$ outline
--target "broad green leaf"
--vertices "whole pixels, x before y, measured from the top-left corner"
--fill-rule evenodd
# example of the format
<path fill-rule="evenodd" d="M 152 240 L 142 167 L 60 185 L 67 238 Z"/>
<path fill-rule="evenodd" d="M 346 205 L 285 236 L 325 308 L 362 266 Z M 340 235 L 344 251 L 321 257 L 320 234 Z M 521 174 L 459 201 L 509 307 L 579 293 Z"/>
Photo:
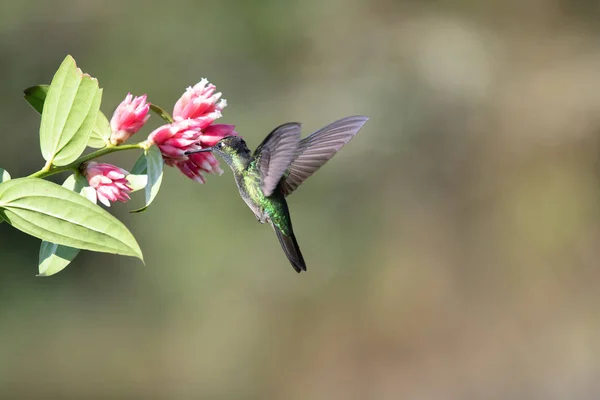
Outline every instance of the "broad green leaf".
<path fill-rule="evenodd" d="M 173 123 L 173 119 L 171 115 L 166 111 L 162 108 L 154 104 L 150 104 L 150 109 L 168 123 Z"/>
<path fill-rule="evenodd" d="M 75 61 L 71 56 L 67 56 L 56 73 L 53 79 L 44 102 L 40 130 L 40 144 L 44 159 L 53 164 L 59 166 L 67 165 L 79 157 L 87 145 L 91 132 L 96 120 L 101 100 L 101 93 L 96 79 L 84 74 L 76 66 Z"/>
<path fill-rule="evenodd" d="M 106 146 L 109 142 L 110 137 L 112 132 L 111 129 L 110 124 L 107 118 L 103 113 L 99 111 L 89 139 L 87 145 L 93 148 L 102 148 Z M 102 89 L 99 90 L 102 91 Z"/>
<path fill-rule="evenodd" d="M 24 91 L 25 96 L 24 97 L 27 102 L 38 112 L 41 114 L 43 109 L 43 105 L 49 89 L 49 85 L 36 85 L 38 86 L 33 86 L 26 89 Z"/>
<path fill-rule="evenodd" d="M 51 276 L 61 271 L 76 257 L 80 250 L 69 246 L 60 245 L 43 240 L 40 247 L 38 267 L 39 272 L 38 276 Z M 62 186 L 74 192 L 79 193 L 85 197 L 84 189 L 91 189 L 94 193 L 94 200 L 92 200 L 95 204 L 95 191 L 89 187 L 87 180 L 81 173 L 76 173 L 69 176 L 65 181 Z"/>
<path fill-rule="evenodd" d="M 99 110 L 97 117 L 88 141 L 88 146 L 94 148 L 103 148 L 108 144 L 111 133 L 110 123 L 105 115 Z M 25 98 L 34 109 L 40 113 L 42 113 L 44 102 L 50 85 L 36 85 L 38 86 L 33 86 L 24 90 Z M 104 89 L 100 89 L 101 93 Z"/>
<path fill-rule="evenodd" d="M 46 241 L 81 249 L 139 257 L 143 260 L 141 251 L 135 239 L 128 229 L 116 218 L 100 207 L 70 190 L 45 180 L 37 178 L 18 178 L 0 184 L 0 210 L 4 219 L 19 230 Z"/>
<path fill-rule="evenodd" d="M 131 211 L 133 213 L 144 212 L 152 202 L 158 193 L 162 182 L 163 172 L 163 159 L 160 151 L 157 146 L 152 146 L 144 152 L 145 168 L 142 167 L 143 162 L 138 159 L 133 169 L 137 172 L 141 169 L 141 173 L 146 173 L 147 177 L 147 183 L 145 187 L 145 199 L 146 203 L 145 206 L 139 209 Z"/>

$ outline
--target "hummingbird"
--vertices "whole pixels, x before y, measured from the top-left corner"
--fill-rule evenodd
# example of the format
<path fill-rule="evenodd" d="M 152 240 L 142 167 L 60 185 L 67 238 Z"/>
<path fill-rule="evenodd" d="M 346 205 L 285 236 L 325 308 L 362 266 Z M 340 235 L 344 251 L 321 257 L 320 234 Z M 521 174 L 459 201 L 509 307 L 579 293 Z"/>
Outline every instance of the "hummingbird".
<path fill-rule="evenodd" d="M 271 131 L 252 154 L 245 141 L 239 136 L 226 136 L 211 147 L 185 153 L 212 152 L 220 156 L 231 168 L 241 197 L 253 212 L 260 223 L 268 222 L 273 228 L 285 254 L 296 272 L 306 271 L 306 264 L 293 231 L 291 219 L 286 197 L 294 191 L 310 176 L 328 161 L 347 143 L 353 138 L 367 121 L 369 117 L 357 115 L 344 118 L 334 122 L 301 139 L 301 124 L 295 122 L 282 124 Z"/>

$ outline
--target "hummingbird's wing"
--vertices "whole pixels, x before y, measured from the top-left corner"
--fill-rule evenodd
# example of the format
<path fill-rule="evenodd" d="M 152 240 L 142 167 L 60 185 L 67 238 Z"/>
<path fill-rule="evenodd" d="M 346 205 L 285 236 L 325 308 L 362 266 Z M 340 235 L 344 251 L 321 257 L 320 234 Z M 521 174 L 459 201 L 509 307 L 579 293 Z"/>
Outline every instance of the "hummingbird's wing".
<path fill-rule="evenodd" d="M 297 150 L 297 155 L 290 165 L 282 181 L 282 191 L 285 196 L 291 194 L 296 188 L 330 159 L 347 143 L 354 137 L 369 118 L 365 116 L 351 116 L 339 120 L 328 125 L 300 141 Z"/>
<path fill-rule="evenodd" d="M 265 196 L 270 196 L 279 183 L 283 174 L 288 168 L 296 153 L 301 133 L 301 127 L 299 123 L 286 123 L 274 129 L 263 141 L 254 152 L 254 156 L 257 162 L 261 177 L 261 188 Z"/>

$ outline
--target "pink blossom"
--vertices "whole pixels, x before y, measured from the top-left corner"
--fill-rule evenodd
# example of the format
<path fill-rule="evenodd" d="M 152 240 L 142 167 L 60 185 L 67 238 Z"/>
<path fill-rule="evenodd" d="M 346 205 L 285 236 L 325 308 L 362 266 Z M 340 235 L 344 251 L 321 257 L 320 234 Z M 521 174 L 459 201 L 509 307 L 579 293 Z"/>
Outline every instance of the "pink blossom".
<path fill-rule="evenodd" d="M 220 167 L 218 161 L 213 154 L 205 152 L 206 153 L 197 153 L 187 156 L 188 160 L 179 160 L 165 159 L 166 164 L 179 168 L 182 173 L 191 179 L 199 183 L 205 183 L 204 173 L 209 173 L 221 175 L 223 171 Z"/>
<path fill-rule="evenodd" d="M 187 119 L 192 119 L 197 120 L 200 125 L 200 129 L 203 129 L 214 122 L 217 119 L 221 117 L 221 112 L 226 105 L 226 100 L 223 99 L 219 100 L 222 94 L 215 92 L 216 87 L 204 78 L 193 87 L 188 87 L 186 91 L 175 104 L 173 112 L 173 117 L 175 121 L 179 121 Z"/>
<path fill-rule="evenodd" d="M 141 128 L 150 117 L 148 113 L 150 107 L 146 95 L 133 98 L 130 92 L 116 109 L 113 115 L 110 123 L 112 132 L 110 140 L 112 144 L 120 144 L 124 142 Z"/>
<path fill-rule="evenodd" d="M 237 135 L 234 125 L 212 124 L 215 120 L 221 117 L 221 112 L 226 105 L 226 100 L 220 100 L 222 93 L 215 93 L 215 86 L 209 83 L 206 79 L 202 79 L 197 85 L 188 88 L 175 105 L 173 113 L 174 122 L 157 128 L 149 135 L 148 142 L 158 146 L 167 165 L 179 168 L 185 175 L 194 180 L 201 183 L 205 182 L 204 173 L 211 173 L 221 174 L 223 172 L 219 166 L 219 162 L 212 153 L 196 153 L 188 156 L 184 153 L 215 145 L 223 137 Z"/>
<path fill-rule="evenodd" d="M 234 130 L 235 126 L 220 124 L 208 126 L 204 130 L 200 129 L 201 123 L 196 120 L 186 119 L 159 127 L 149 135 L 149 142 L 158 146 L 167 165 L 178 168 L 188 177 L 200 183 L 206 182 L 203 173 L 214 173 L 219 174 L 223 173 L 218 161 L 213 154 L 205 152 L 186 155 L 187 151 L 199 150 L 213 145 L 225 136 L 238 135 Z"/>
<path fill-rule="evenodd" d="M 85 165 L 84 175 L 87 179 L 90 185 L 96 192 L 98 200 L 108 208 L 111 202 L 119 201 L 124 202 L 128 201 L 130 198 L 128 193 L 132 190 L 128 185 L 126 176 L 130 173 L 114 165 L 94 162 L 90 162 Z"/>
<path fill-rule="evenodd" d="M 238 133 L 234 131 L 235 125 L 217 124 L 213 124 L 204 129 L 202 134 L 200 138 L 200 143 L 204 146 L 213 146 L 220 140 L 225 137 L 230 136 L 234 136 Z"/>
<path fill-rule="evenodd" d="M 152 144 L 156 144 L 165 158 L 177 159 L 182 160 L 188 160 L 184 153 L 187 151 L 198 150 L 202 148 L 199 144 L 202 133 L 200 126 L 202 125 L 195 120 L 187 119 L 164 125 L 156 129 L 150 134 L 148 139 Z"/>

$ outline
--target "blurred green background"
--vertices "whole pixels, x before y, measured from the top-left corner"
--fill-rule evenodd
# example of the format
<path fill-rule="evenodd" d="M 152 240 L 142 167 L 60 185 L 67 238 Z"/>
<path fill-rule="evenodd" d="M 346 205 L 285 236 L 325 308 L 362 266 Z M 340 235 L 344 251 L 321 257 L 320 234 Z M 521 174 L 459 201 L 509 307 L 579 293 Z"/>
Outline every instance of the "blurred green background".
<path fill-rule="evenodd" d="M 0 99 L 2 126 L 0 165 L 15 177 L 30 174 L 44 165 L 38 149 L 39 116 L 22 100 L 22 88 L 48 82 L 66 54 L 72 54 L 83 70 L 98 78 L 104 90 L 103 111 L 109 115 L 129 90 L 169 109 L 186 88 L 206 76 L 229 100 L 222 122 L 234 124 L 253 149 L 275 125 L 301 120 L 306 134 L 345 115 L 364 114 L 372 118 L 349 145 L 289 199 L 295 230 L 309 269 L 299 276 L 289 266 L 270 227 L 259 225 L 238 195 L 229 170 L 200 186 L 169 168 L 160 194 L 147 213 L 134 216 L 127 211 L 142 204 L 142 195 L 110 209 L 134 232 L 145 254 L 146 266 L 135 259 L 83 252 L 69 268 L 52 278 L 36 278 L 39 241 L 0 224 L 0 398 L 331 399 L 588 399 L 600 398 L 600 165 L 600 7 L 598 1 L 334 0 L 191 1 L 3 1 L 0 13 Z M 124 152 L 106 160 L 129 169 L 137 155 Z M 154 115 L 140 138 L 160 123 Z"/>

